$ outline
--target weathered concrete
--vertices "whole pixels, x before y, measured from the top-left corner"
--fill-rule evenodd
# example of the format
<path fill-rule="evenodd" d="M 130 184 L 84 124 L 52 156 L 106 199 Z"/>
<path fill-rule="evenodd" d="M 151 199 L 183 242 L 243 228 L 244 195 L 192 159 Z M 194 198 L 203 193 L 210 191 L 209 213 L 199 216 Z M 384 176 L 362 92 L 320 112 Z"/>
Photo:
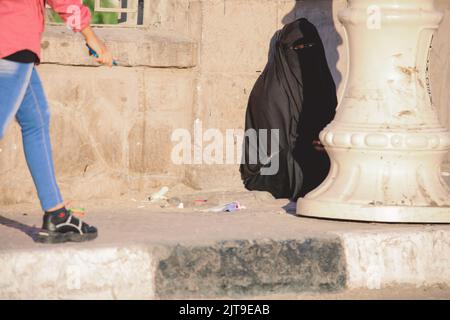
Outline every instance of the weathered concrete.
<path fill-rule="evenodd" d="M 446 284 L 450 278 L 450 271 L 448 267 L 450 260 L 450 240 L 448 230 L 428 227 L 424 227 L 413 232 L 406 232 L 400 229 L 386 230 L 382 232 L 367 232 L 358 234 L 353 232 L 341 233 L 341 237 L 345 251 L 349 277 L 348 282 L 350 288 L 360 288 L 379 289 L 389 284 L 413 285 L 419 287 L 427 284 Z"/>
<path fill-rule="evenodd" d="M 337 239 L 332 240 L 324 239 L 282 240 L 281 241 L 265 240 L 249 241 L 245 240 L 235 241 L 224 241 L 214 245 L 195 247 L 186 247 L 179 245 L 173 247 L 169 257 L 159 262 L 156 277 L 156 290 L 161 298 L 181 297 L 188 297 L 193 296 L 207 298 L 211 297 L 252 295 L 273 293 L 280 294 L 287 292 L 310 292 L 319 291 L 326 292 L 339 290 L 345 287 L 346 274 L 341 245 Z"/>
<path fill-rule="evenodd" d="M 66 198 L 112 197 L 135 190 L 149 190 L 164 184 L 172 184 L 184 178 L 184 167 L 174 165 L 170 160 L 171 132 L 178 128 L 190 128 L 195 82 L 195 77 L 190 69 L 119 68 L 115 69 L 80 67 L 76 69 L 67 66 L 43 65 L 38 68 L 45 87 L 49 89 L 49 100 L 52 116 L 51 128 L 55 165 L 61 187 Z M 15 122 L 9 129 L 5 138 L 0 143 L 0 172 L 8 179 L 8 183 L 0 184 L 2 203 L 19 203 L 35 201 L 35 191 L 24 159 L 19 127 Z"/>
<path fill-rule="evenodd" d="M 153 32 L 143 29 L 117 28 L 97 28 L 96 32 L 106 43 L 111 49 L 120 66 L 127 67 L 138 67 L 140 66 L 160 68 L 191 68 L 196 66 L 197 62 L 197 43 L 191 39 L 174 33 L 157 32 Z M 83 37 L 78 35 L 76 36 L 69 30 L 65 27 L 54 26 L 48 27 L 44 35 L 44 39 L 41 45 L 42 49 L 42 53 L 43 63 L 51 63 L 65 65 L 82 66 L 86 65 L 91 66 L 97 65 L 91 57 L 87 55 Z"/>
<path fill-rule="evenodd" d="M 240 200 L 249 209 L 235 213 L 204 213 L 190 209 L 161 209 L 144 202 L 123 199 L 94 203 L 82 203 L 93 209 L 85 220 L 99 227 L 100 237 L 92 243 L 47 246 L 33 243 L 32 237 L 41 221 L 41 213 L 32 206 L 13 206 L 0 208 L 0 298 L 88 298 L 125 299 L 251 297 L 281 295 L 302 295 L 314 292 L 325 294 L 343 294 L 357 290 L 399 290 L 416 287 L 423 291 L 427 288 L 441 288 L 450 299 L 450 275 L 447 267 L 450 263 L 450 225 L 391 225 L 338 222 L 301 218 L 285 213 L 283 201 L 258 200 L 247 193 L 227 195 Z M 258 209 L 262 202 L 264 209 Z"/>
<path fill-rule="evenodd" d="M 153 284 L 154 268 L 153 257 L 146 249 L 129 247 L 124 248 L 116 247 L 99 248 L 94 250 L 86 249 L 73 249 L 61 248 L 54 250 L 49 250 L 14 252 L 2 252 L 1 257 L 2 262 L 0 282 L 0 298 L 5 299 L 135 299 L 155 299 Z"/>

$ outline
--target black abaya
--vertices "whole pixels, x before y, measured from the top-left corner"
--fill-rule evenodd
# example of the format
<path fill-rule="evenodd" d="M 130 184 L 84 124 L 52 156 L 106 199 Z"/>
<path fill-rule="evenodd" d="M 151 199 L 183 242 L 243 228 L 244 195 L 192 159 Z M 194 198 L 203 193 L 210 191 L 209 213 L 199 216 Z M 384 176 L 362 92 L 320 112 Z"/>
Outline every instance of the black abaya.
<path fill-rule="evenodd" d="M 318 139 L 319 133 L 334 117 L 337 104 L 336 88 L 326 60 L 324 47 L 316 28 L 307 20 L 303 18 L 287 25 L 273 36 L 268 64 L 255 84 L 250 96 L 246 116 L 246 130 L 279 129 L 279 152 L 269 144 L 258 139 L 258 144 L 254 145 L 248 140 L 244 141 L 243 153 L 245 161 L 240 167 L 241 176 L 247 189 L 252 190 L 269 191 L 275 198 L 286 198 L 297 200 L 321 184 L 328 174 L 330 162 L 326 152 L 317 151 L 313 145 L 313 141 Z M 249 150 L 258 150 L 272 159 L 268 164 L 263 158 L 254 163 L 249 163 Z M 279 160 L 279 169 L 275 174 L 265 175 L 262 169 L 269 167 Z"/>

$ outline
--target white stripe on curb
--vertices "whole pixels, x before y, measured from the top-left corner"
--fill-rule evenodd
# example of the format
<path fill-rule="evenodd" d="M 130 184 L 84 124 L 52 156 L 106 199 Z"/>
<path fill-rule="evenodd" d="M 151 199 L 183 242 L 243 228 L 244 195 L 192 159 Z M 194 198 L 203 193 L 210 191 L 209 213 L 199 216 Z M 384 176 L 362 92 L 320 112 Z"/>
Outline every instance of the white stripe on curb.
<path fill-rule="evenodd" d="M 438 285 L 438 284 L 450 286 L 450 230 L 431 230 L 424 231 L 413 230 L 409 231 L 372 232 L 342 233 L 341 237 L 346 258 L 347 274 L 347 285 L 349 289 L 378 289 L 400 285 L 412 285 L 417 287 Z"/>
<path fill-rule="evenodd" d="M 155 269 L 151 253 L 145 249 L 137 247 L 127 248 L 95 248 L 95 250 L 81 249 L 71 249 L 65 248 L 49 250 L 15 252 L 0 252 L 0 299 L 154 299 L 154 279 Z"/>

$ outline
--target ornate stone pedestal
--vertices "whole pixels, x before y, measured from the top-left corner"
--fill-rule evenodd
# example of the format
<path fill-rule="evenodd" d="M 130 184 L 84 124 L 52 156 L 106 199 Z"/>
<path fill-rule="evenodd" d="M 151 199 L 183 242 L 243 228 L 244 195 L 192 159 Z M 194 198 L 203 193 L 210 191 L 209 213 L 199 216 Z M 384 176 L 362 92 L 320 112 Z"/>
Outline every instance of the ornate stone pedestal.
<path fill-rule="evenodd" d="M 435 9 L 433 0 L 349 0 L 349 7 L 340 13 L 340 20 L 345 26 L 349 48 L 349 74 L 345 94 L 335 119 L 321 134 L 321 139 L 332 159 L 332 166 L 329 176 L 323 184 L 298 202 L 298 213 L 304 216 L 350 220 L 396 222 L 450 223 L 450 190 L 440 175 L 440 166 L 450 147 L 450 134 L 439 122 L 436 108 L 432 105 L 427 74 L 428 60 L 432 37 L 442 18 L 442 14 Z"/>

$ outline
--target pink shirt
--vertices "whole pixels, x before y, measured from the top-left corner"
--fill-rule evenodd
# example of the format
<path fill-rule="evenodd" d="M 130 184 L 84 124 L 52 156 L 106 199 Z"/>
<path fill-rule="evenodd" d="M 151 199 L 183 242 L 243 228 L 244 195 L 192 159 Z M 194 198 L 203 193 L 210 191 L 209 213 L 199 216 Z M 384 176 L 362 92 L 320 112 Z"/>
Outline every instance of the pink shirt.
<path fill-rule="evenodd" d="M 0 0 L 0 58 L 8 56 L 18 51 L 27 49 L 32 51 L 40 57 L 40 50 L 41 36 L 44 29 L 44 24 L 45 0 Z M 80 31 L 89 25 L 91 18 L 90 10 L 82 4 L 81 0 L 47 0 L 47 2 L 75 32 Z"/>

